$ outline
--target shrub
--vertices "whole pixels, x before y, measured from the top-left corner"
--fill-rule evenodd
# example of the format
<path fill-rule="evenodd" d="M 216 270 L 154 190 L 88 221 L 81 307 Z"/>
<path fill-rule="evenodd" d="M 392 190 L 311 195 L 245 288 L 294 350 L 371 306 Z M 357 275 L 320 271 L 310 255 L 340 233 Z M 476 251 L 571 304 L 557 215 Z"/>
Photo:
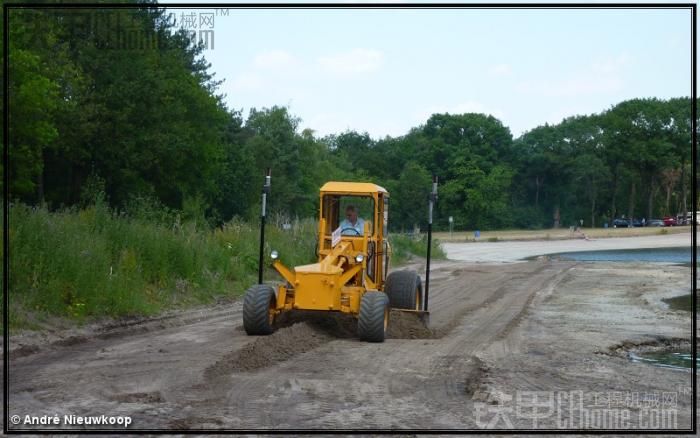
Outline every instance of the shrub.
<path fill-rule="evenodd" d="M 392 249 L 392 259 L 390 264 L 394 266 L 405 262 L 413 256 L 418 256 L 425 257 L 427 249 L 427 235 L 422 235 L 419 237 L 403 234 L 391 234 L 388 239 Z M 437 239 L 432 239 L 431 252 L 431 258 L 440 259 L 445 259 L 446 255 Z"/>
<path fill-rule="evenodd" d="M 11 272 L 9 290 L 14 317 L 9 321 L 12 326 L 25 326 L 26 312 L 39 319 L 50 315 L 71 318 L 79 321 L 102 316 L 118 317 L 154 314 L 167 308 L 209 302 L 217 297 L 238 295 L 257 279 L 259 228 L 235 220 L 213 231 L 205 225 L 181 221 L 177 215 L 172 223 L 164 222 L 171 212 L 143 211 L 134 215 L 115 213 L 99 202 L 82 210 L 72 209 L 50 212 L 44 208 L 15 204 L 10 209 Z M 275 246 L 290 264 L 310 263 L 314 258 L 313 247 L 316 227 L 314 221 L 301 221 L 287 232 L 268 226 L 268 247 Z M 268 267 L 267 276 L 272 275 Z"/>

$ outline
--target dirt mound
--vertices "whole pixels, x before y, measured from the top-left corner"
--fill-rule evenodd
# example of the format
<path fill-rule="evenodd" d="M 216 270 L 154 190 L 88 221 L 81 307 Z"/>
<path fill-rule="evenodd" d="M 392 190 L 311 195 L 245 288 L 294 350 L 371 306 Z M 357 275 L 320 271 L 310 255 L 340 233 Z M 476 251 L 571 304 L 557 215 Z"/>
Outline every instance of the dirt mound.
<path fill-rule="evenodd" d="M 357 339 L 357 322 L 352 316 L 343 314 L 291 312 L 283 315 L 277 323 L 279 329 L 271 335 L 258 337 L 240 349 L 229 353 L 204 371 L 205 379 L 210 380 L 235 372 L 243 372 L 254 371 L 274 365 L 311 350 L 334 339 Z M 392 311 L 387 335 L 388 339 L 431 339 L 441 337 L 442 334 L 425 326 L 415 315 L 407 314 L 397 311 Z"/>
<path fill-rule="evenodd" d="M 335 338 L 350 339 L 357 339 L 357 320 L 351 315 L 339 313 L 320 313 L 295 311 L 282 315 L 282 320 L 278 322 L 280 327 L 285 327 L 299 323 L 305 323 L 317 330 Z M 392 310 L 390 317 L 387 335 L 387 339 L 434 339 L 444 336 L 444 330 L 431 329 L 425 326 L 416 315 L 399 311 Z"/>
<path fill-rule="evenodd" d="M 89 339 L 88 338 L 84 336 L 70 336 L 70 337 L 63 339 L 60 340 L 55 342 L 54 345 L 64 347 L 77 345 L 85 342 Z"/>
<path fill-rule="evenodd" d="M 416 315 L 399 311 L 392 311 L 390 317 L 387 335 L 388 339 L 435 339 L 443 336 L 442 331 L 427 327 L 422 323 Z"/>
<path fill-rule="evenodd" d="M 9 358 L 12 359 L 18 358 L 34 354 L 40 351 L 40 347 L 33 345 L 24 345 L 20 347 L 13 350 L 9 352 Z"/>
<path fill-rule="evenodd" d="M 465 383 L 464 390 L 466 395 L 474 397 L 478 399 L 479 395 L 487 391 L 486 379 L 489 377 L 489 367 L 477 357 L 473 357 L 472 360 L 473 365 L 465 377 Z"/>
<path fill-rule="evenodd" d="M 288 327 L 300 323 L 306 324 L 318 331 L 326 334 L 333 338 L 352 339 L 357 338 L 357 322 L 355 318 L 350 315 L 341 313 L 321 312 L 301 311 L 297 311 L 289 312 L 282 314 L 276 323 L 278 327 Z"/>
<path fill-rule="evenodd" d="M 165 402 L 159 390 L 154 392 L 143 392 L 133 393 L 117 394 L 110 397 L 110 400 L 126 403 L 156 403 Z"/>
<path fill-rule="evenodd" d="M 195 426 L 198 428 L 220 427 L 224 425 L 224 423 L 220 418 L 206 417 L 191 416 L 186 418 L 173 420 L 170 423 L 170 427 L 168 428 L 179 430 L 185 430 L 195 428 Z"/>
<path fill-rule="evenodd" d="M 691 349 L 691 339 L 672 337 L 657 336 L 649 339 L 633 340 L 626 340 L 620 343 L 608 347 L 607 351 L 597 351 L 598 354 L 626 356 L 628 352 L 632 351 L 639 352 L 650 352 L 669 349 Z"/>
<path fill-rule="evenodd" d="M 309 323 L 297 323 L 275 332 L 271 335 L 258 337 L 238 350 L 228 353 L 213 365 L 207 368 L 204 373 L 205 379 L 210 380 L 236 372 L 254 371 L 274 365 L 311 350 L 333 339 L 333 337 L 315 328 Z"/>

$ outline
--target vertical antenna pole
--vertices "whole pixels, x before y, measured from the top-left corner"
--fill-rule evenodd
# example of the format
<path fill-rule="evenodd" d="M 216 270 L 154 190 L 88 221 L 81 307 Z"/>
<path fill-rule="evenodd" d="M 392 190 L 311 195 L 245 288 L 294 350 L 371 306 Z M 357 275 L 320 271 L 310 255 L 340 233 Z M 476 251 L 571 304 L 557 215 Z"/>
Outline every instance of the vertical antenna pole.
<path fill-rule="evenodd" d="M 424 310 L 428 311 L 429 294 L 430 264 L 431 257 L 432 235 L 433 209 L 438 197 L 437 194 L 438 177 L 434 175 L 433 177 L 432 190 L 429 197 L 428 222 L 428 230 L 427 253 L 425 283 L 425 289 Z"/>
<path fill-rule="evenodd" d="M 265 181 L 262 191 L 261 210 L 260 236 L 259 255 L 258 282 L 259 284 L 263 284 L 263 280 L 264 238 L 266 218 L 267 197 L 270 192 L 271 184 L 271 170 L 269 167 L 266 172 Z"/>

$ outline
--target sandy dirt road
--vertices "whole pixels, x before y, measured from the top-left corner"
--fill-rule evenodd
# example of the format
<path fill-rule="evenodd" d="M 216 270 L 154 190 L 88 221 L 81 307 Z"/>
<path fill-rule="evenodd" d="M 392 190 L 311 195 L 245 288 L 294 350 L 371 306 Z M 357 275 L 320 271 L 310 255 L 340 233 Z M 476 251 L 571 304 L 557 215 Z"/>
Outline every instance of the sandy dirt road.
<path fill-rule="evenodd" d="M 310 318 L 302 322 L 289 321 L 271 337 L 247 337 L 242 329 L 240 302 L 187 312 L 178 316 L 120 327 L 104 327 L 50 344 L 28 345 L 28 338 L 15 337 L 10 364 L 10 415 L 131 415 L 131 429 L 254 428 L 368 429 L 389 428 L 451 429 L 561 427 L 562 415 L 552 411 L 535 423 L 514 405 L 520 395 L 538 391 L 552 398 L 580 390 L 583 406 L 593 408 L 600 400 L 596 394 L 675 392 L 675 428 L 690 428 L 690 373 L 630 362 L 626 352 L 639 346 L 683 342 L 690 334 L 690 314 L 668 310 L 660 299 L 689 292 L 690 268 L 672 265 L 652 269 L 646 264 L 589 264 L 541 260 L 524 263 L 492 265 L 449 261 L 436 263 L 431 290 L 431 330 L 422 329 L 399 315 L 392 315 L 391 339 L 379 345 L 360 342 L 355 338 L 351 320 Z M 631 427 L 645 426 L 638 407 L 632 407 Z M 580 418 L 574 416 L 569 428 L 580 428 Z M 34 429 L 40 426 L 19 425 L 12 428 Z"/>

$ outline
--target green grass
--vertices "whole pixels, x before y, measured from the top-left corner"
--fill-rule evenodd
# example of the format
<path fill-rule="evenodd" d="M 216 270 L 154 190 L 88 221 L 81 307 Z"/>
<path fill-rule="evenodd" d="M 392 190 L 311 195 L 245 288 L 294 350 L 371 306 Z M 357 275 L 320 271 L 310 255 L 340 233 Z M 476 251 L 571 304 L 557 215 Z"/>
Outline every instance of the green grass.
<path fill-rule="evenodd" d="M 684 295 L 668 298 L 661 300 L 668 304 L 670 308 L 674 310 L 692 311 L 691 295 L 689 294 Z M 700 302 L 696 301 L 696 309 L 700 309 Z"/>
<path fill-rule="evenodd" d="M 17 204 L 10 207 L 10 327 L 26 327 L 49 316 L 58 316 L 80 321 L 106 316 L 117 317 L 155 314 L 169 308 L 210 302 L 219 297 L 236 296 L 257 280 L 259 227 L 236 221 L 215 230 L 176 220 L 168 224 L 117 214 L 100 204 L 81 210 L 72 209 L 58 212 Z M 268 247 L 275 247 L 291 265 L 311 262 L 314 257 L 316 223 L 310 220 L 295 222 L 293 230 L 283 231 L 271 226 L 267 227 Z M 268 269 L 268 278 L 274 274 Z"/>
<path fill-rule="evenodd" d="M 391 245 L 392 253 L 391 265 L 395 266 L 404 263 L 414 256 L 425 257 L 427 250 L 427 236 L 423 235 L 416 237 L 408 235 L 391 233 L 388 239 Z M 446 255 L 438 240 L 433 237 L 431 248 L 431 259 L 446 259 Z"/>
<path fill-rule="evenodd" d="M 154 315 L 166 310 L 213 302 L 220 298 L 239 296 L 246 288 L 257 281 L 259 225 L 235 220 L 213 230 L 201 222 L 181 222 L 177 214 L 165 214 L 158 218 L 133 212 L 128 215 L 115 213 L 98 201 L 93 207 L 50 212 L 44 208 L 15 204 L 10 206 L 10 231 L 9 328 L 40 328 L 48 319 L 56 317 L 80 323 L 105 317 L 124 317 Z M 291 230 L 282 230 L 272 224 L 267 226 L 265 255 L 267 263 L 271 249 L 277 249 L 284 265 L 293 266 L 315 262 L 317 222 L 310 219 L 294 221 Z M 404 262 L 413 254 L 425 255 L 425 239 L 416 241 L 406 236 L 392 235 L 391 240 L 394 250 L 394 264 Z M 266 262 L 265 279 L 270 280 L 280 278 Z M 436 243 L 434 249 L 435 258 L 444 258 L 444 254 Z"/>

